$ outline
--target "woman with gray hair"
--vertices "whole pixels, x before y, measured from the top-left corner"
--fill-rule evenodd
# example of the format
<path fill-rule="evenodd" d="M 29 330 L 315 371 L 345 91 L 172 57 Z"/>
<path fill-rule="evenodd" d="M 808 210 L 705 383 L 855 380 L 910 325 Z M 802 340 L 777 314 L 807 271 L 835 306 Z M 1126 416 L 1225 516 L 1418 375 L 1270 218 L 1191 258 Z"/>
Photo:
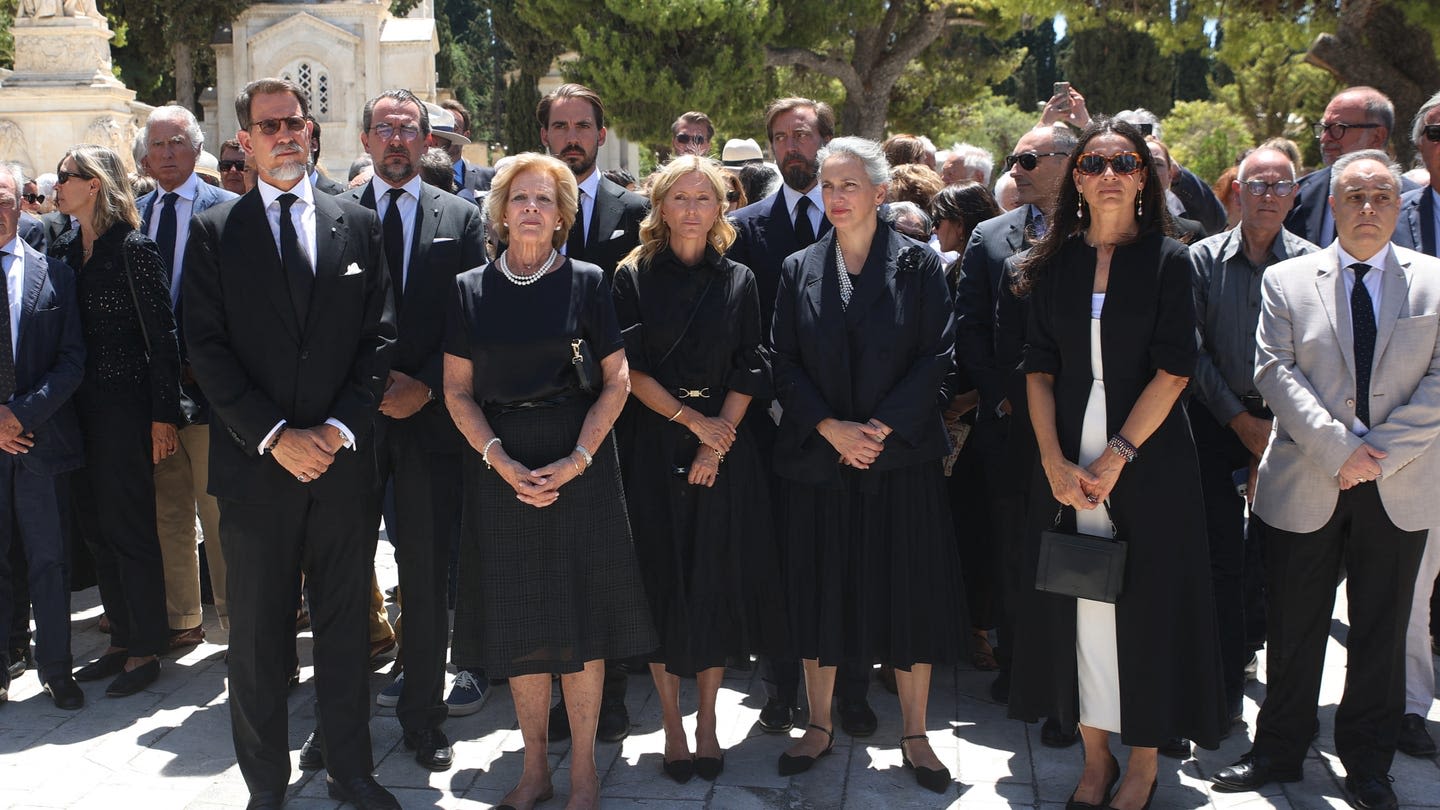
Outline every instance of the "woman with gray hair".
<path fill-rule="evenodd" d="M 808 731 L 778 761 L 782 776 L 803 772 L 833 748 L 831 707 L 836 665 L 844 660 L 868 666 L 876 660 L 895 667 L 903 719 L 901 758 L 922 786 L 940 793 L 950 790 L 951 777 L 924 734 L 931 665 L 952 663 L 961 652 L 964 599 L 941 463 L 949 448 L 941 411 L 941 386 L 952 365 L 953 330 L 950 293 L 938 258 L 928 247 L 900 234 L 876 215 L 887 194 L 888 166 L 878 143 L 848 136 L 834 139 L 818 153 L 820 184 L 832 231 L 785 261 L 780 278 L 772 334 L 775 385 L 783 413 L 776 440 L 775 471 L 786 482 L 780 526 L 794 641 L 803 663 L 810 710 Z"/>
<path fill-rule="evenodd" d="M 49 255 L 77 269 L 77 287 L 87 354 L 84 380 L 74 396 L 87 458 L 83 474 L 76 477 L 75 498 L 81 531 L 94 556 L 101 597 L 111 628 L 110 644 L 103 655 L 74 673 L 78 682 L 114 678 L 107 690 L 109 696 L 126 696 L 142 690 L 159 676 L 158 654 L 166 650 L 170 634 L 156 518 L 153 465 L 176 452 L 180 423 L 180 362 L 169 288 L 169 273 L 154 242 L 138 230 L 140 220 L 120 156 L 103 146 L 82 145 L 71 148 L 59 163 L 55 188 L 57 209 L 79 222 L 51 245 Z"/>

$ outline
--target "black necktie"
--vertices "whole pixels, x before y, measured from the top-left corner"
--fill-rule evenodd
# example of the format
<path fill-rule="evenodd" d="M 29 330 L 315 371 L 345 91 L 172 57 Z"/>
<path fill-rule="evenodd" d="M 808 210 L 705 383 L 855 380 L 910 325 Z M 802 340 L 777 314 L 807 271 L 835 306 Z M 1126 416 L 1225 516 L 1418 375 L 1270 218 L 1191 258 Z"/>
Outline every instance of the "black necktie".
<path fill-rule="evenodd" d="M 583 259 L 586 241 L 586 227 L 583 204 L 586 194 L 582 189 L 577 196 L 577 207 L 576 218 L 569 235 L 566 248 L 566 254 L 570 257 Z"/>
<path fill-rule="evenodd" d="M 1350 265 L 1355 274 L 1355 281 L 1350 300 L 1356 371 L 1356 414 L 1358 419 L 1368 427 L 1370 423 L 1369 402 L 1369 389 L 1377 331 L 1371 296 L 1363 281 L 1365 274 L 1373 268 L 1363 262 Z"/>
<path fill-rule="evenodd" d="M 8 281 L 9 268 L 3 257 L 9 257 L 9 263 L 21 261 L 18 255 L 7 253 L 0 253 L 0 270 L 4 271 L 0 280 L 0 403 L 8 402 L 15 394 L 17 381 L 11 330 L 12 325 Z"/>
<path fill-rule="evenodd" d="M 291 213 L 291 207 L 299 198 L 291 192 L 279 195 L 280 211 L 280 237 L 282 266 L 286 276 L 297 319 L 303 328 L 308 311 L 310 295 L 314 282 L 314 270 L 300 242 Z"/>
<path fill-rule="evenodd" d="M 392 188 L 387 192 L 389 199 L 387 210 L 383 220 L 383 235 L 384 249 L 392 280 L 393 296 L 397 302 L 402 298 L 404 287 L 404 257 L 406 253 L 403 223 L 398 204 L 405 192 L 404 188 Z"/>
<path fill-rule="evenodd" d="M 173 284 L 174 262 L 177 238 L 177 223 L 175 205 L 179 195 L 174 192 L 163 194 L 163 207 L 161 211 L 155 240 L 167 268 L 171 273 L 171 280 Z"/>
<path fill-rule="evenodd" d="M 794 229 L 799 247 L 804 248 L 814 243 L 816 239 L 815 231 L 808 213 L 813 203 L 807 196 L 802 196 L 796 206 Z"/>

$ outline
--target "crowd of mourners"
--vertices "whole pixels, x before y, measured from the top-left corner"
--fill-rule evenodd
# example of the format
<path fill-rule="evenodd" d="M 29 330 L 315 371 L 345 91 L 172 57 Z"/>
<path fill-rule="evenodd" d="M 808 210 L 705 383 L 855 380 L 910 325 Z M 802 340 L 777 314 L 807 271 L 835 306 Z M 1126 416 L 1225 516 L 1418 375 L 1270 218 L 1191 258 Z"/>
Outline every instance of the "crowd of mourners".
<path fill-rule="evenodd" d="M 1078 90 L 1063 85 L 998 168 L 985 149 L 901 134 L 880 142 L 836 134 L 833 109 L 811 98 L 777 98 L 764 110 L 764 138 L 718 142 L 706 114 L 679 115 L 666 161 L 643 179 L 596 165 L 607 139 L 605 104 L 592 89 L 565 83 L 540 100 L 535 117 L 545 152 L 506 156 L 492 169 L 467 162 L 469 111 L 397 88 L 368 100 L 348 184 L 320 171 L 320 127 L 295 83 L 261 78 L 234 100 L 239 131 L 212 156 L 193 113 L 174 105 L 151 112 L 128 162 L 105 145 L 74 145 L 49 175 L 0 170 L 0 243 L 6 280 L 0 370 L 0 693 L 31 668 L 58 708 L 80 709 L 91 681 L 115 699 L 149 688 L 168 654 L 203 642 L 204 603 L 227 632 L 228 699 L 235 751 L 254 808 L 282 807 L 290 774 L 286 689 L 299 682 L 296 633 L 312 629 L 316 723 L 299 754 L 300 769 L 325 769 L 328 795 L 366 809 L 400 806 L 373 778 L 369 703 L 392 707 L 418 766 L 442 772 L 455 764 L 445 718 L 476 712 L 497 684 L 506 684 L 524 741 L 524 769 L 501 806 L 526 810 L 555 795 L 548 742 L 570 738 L 568 808 L 598 805 L 594 745 L 628 735 L 627 675 L 650 672 L 662 710 L 665 778 L 715 780 L 725 767 L 715 708 L 726 667 L 758 668 L 766 691 L 759 728 L 797 735 L 775 765 L 782 776 L 825 767 L 837 733 L 873 734 L 872 680 L 899 696 L 901 757 L 919 787 L 946 795 L 956 784 L 931 745 L 927 701 L 936 666 L 996 671 L 989 693 L 1057 749 L 1080 744 L 1085 766 L 1067 810 L 1149 808 L 1163 762 L 1242 732 L 1242 698 L 1264 652 L 1266 689 L 1248 753 L 1210 778 L 1216 791 L 1251 791 L 1304 777 L 1338 581 L 1348 588 L 1347 678 L 1333 733 L 1347 798 L 1356 808 L 1394 808 L 1393 755 L 1436 756 L 1424 719 L 1431 709 L 1440 516 L 1440 206 L 1440 92 L 1417 112 L 1410 130 L 1418 166 L 1404 173 L 1386 149 L 1397 124 L 1392 102 L 1368 86 L 1340 91 L 1313 125 L 1324 167 L 1304 174 L 1297 144 L 1277 138 L 1248 151 L 1211 186 L 1176 162 L 1147 110 L 1092 116 Z M 96 660 L 72 667 L 70 592 L 98 583 L 109 646 Z M 373 571 L 381 524 L 398 567 L 393 625 Z M 367 676 L 394 650 L 393 681 L 373 695 Z M 695 681 L 694 737 L 687 732 L 680 679 Z"/>

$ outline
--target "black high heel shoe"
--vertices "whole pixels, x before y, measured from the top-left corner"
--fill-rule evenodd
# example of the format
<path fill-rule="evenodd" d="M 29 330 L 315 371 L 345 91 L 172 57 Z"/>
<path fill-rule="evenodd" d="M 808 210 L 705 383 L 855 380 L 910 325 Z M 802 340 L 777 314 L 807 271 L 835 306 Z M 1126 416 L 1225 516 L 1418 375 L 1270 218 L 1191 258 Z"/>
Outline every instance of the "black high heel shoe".
<path fill-rule="evenodd" d="M 1158 779 L 1153 782 L 1148 795 L 1146 801 L 1139 810 L 1150 810 L 1150 808 L 1158 786 Z M 1108 799 L 1104 809 L 1105 810 L 1119 810 L 1108 804 Z"/>
<path fill-rule="evenodd" d="M 697 757 L 694 762 L 695 764 L 695 774 L 706 781 L 714 781 L 723 772 L 724 766 L 724 754 L 719 757 Z"/>
<path fill-rule="evenodd" d="M 1117 759 L 1112 754 L 1109 758 L 1114 770 L 1114 774 L 1108 782 L 1099 802 L 1094 804 L 1077 801 L 1073 796 L 1066 802 L 1066 810 L 1101 810 L 1108 807 L 1108 803 L 1113 791 L 1121 776 L 1121 769 Z"/>
<path fill-rule="evenodd" d="M 914 770 L 917 783 L 928 790 L 938 793 L 944 793 L 948 791 L 952 783 L 951 775 L 947 768 L 933 769 L 914 765 L 910 760 L 905 750 L 905 742 L 913 740 L 928 740 L 927 735 L 922 734 L 903 736 L 900 740 L 903 766 Z"/>
<path fill-rule="evenodd" d="M 780 776 L 792 776 L 809 770 L 819 758 L 826 756 L 833 750 L 834 742 L 834 734 L 833 729 L 827 729 L 812 723 L 806 727 L 819 730 L 827 734 L 829 741 L 827 747 L 815 756 L 793 756 L 787 753 L 780 755 L 778 765 Z"/>
<path fill-rule="evenodd" d="M 663 769 L 666 775 L 678 783 L 684 784 L 691 780 L 695 773 L 695 761 L 692 756 L 672 761 L 663 761 Z"/>

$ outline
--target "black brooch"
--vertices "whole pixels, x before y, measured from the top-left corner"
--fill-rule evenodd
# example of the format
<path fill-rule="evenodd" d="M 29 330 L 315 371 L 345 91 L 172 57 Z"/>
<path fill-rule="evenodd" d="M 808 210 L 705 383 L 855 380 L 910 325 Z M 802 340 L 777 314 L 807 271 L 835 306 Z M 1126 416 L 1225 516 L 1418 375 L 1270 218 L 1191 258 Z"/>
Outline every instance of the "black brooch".
<path fill-rule="evenodd" d="M 897 258 L 897 272 L 907 273 L 919 271 L 927 249 L 911 245 L 901 249 Z"/>

